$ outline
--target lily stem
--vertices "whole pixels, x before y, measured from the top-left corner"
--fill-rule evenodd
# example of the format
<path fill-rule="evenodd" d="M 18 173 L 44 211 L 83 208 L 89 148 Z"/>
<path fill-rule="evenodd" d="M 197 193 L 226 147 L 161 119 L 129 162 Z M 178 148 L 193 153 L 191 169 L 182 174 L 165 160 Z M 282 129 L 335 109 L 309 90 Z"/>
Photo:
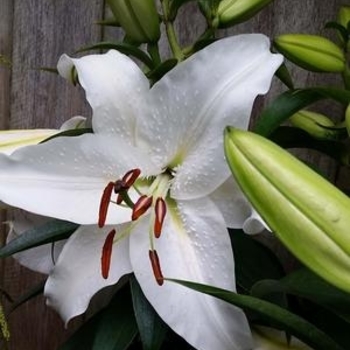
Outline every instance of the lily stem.
<path fill-rule="evenodd" d="M 163 21 L 165 26 L 166 32 L 168 39 L 169 45 L 174 57 L 179 61 L 179 62 L 184 60 L 185 56 L 179 44 L 174 27 L 173 23 L 174 22 L 169 19 L 169 1 L 167 0 L 163 0 L 161 1 L 163 12 Z"/>

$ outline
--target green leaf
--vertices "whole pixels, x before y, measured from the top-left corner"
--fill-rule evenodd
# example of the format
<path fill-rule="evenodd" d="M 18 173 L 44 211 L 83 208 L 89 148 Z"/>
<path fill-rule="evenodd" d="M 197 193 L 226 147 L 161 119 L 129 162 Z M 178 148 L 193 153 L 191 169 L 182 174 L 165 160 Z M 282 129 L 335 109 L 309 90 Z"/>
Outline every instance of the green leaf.
<path fill-rule="evenodd" d="M 65 343 L 58 350 L 122 350 L 127 349 L 137 334 L 137 327 L 134 315 L 130 293 L 129 286 L 127 285 L 116 293 L 109 305 L 93 317 L 87 322 Z"/>
<path fill-rule="evenodd" d="M 125 42 L 121 43 L 105 42 L 101 42 L 94 45 L 89 46 L 79 49 L 76 53 L 84 52 L 92 50 L 108 50 L 112 49 L 117 50 L 122 53 L 128 55 L 132 56 L 138 59 L 151 69 L 153 69 L 154 65 L 152 59 L 143 51 L 137 47 L 131 44 Z"/>
<path fill-rule="evenodd" d="M 9 256 L 18 252 L 37 246 L 56 241 L 68 238 L 80 225 L 64 221 L 56 220 L 52 220 L 40 226 L 31 229 L 25 232 L 16 238 L 12 240 L 6 245 L 0 248 L 0 258 Z"/>
<path fill-rule="evenodd" d="M 168 59 L 149 72 L 147 73 L 147 77 L 154 83 L 159 80 L 168 72 L 176 66 L 178 62 L 177 59 Z"/>
<path fill-rule="evenodd" d="M 286 275 L 280 262 L 273 252 L 270 249 L 248 235 L 241 230 L 230 230 L 229 231 L 235 258 L 235 264 L 237 285 L 243 292 L 248 293 L 253 285 L 259 280 L 268 279 L 279 279 Z"/>
<path fill-rule="evenodd" d="M 306 132 L 300 129 L 292 127 L 282 126 L 273 131 L 269 138 L 274 142 L 280 146 L 284 148 L 303 148 L 312 149 L 323 153 L 334 159 L 340 163 L 346 165 L 350 164 L 349 156 L 350 158 L 350 149 L 348 144 L 343 142 L 327 140 L 318 140 L 313 138 Z"/>
<path fill-rule="evenodd" d="M 286 65 L 283 63 L 278 69 L 275 74 L 289 89 L 294 89 L 294 85 L 290 74 Z"/>
<path fill-rule="evenodd" d="M 166 332 L 167 328 L 165 324 L 156 313 L 145 297 L 136 279 L 133 277 L 131 280 L 131 288 L 134 311 L 140 335 L 143 346 L 143 350 L 157 350 L 161 348 Z"/>
<path fill-rule="evenodd" d="M 241 308 L 245 311 L 253 312 L 274 326 L 283 329 L 291 335 L 295 336 L 310 346 L 318 350 L 345 350 L 326 334 L 309 322 L 298 316 L 280 307 L 269 302 L 245 295 L 240 295 L 233 292 L 206 285 L 185 281 L 170 279 L 166 279 L 168 280 L 212 296 L 225 301 L 231 304 Z"/>
<path fill-rule="evenodd" d="M 254 130 L 257 133 L 264 136 L 269 136 L 279 125 L 285 121 L 292 115 L 301 109 L 317 101 L 324 99 L 332 99 L 345 105 L 350 104 L 350 91 L 341 89 L 316 87 L 317 88 L 298 89 L 285 92 L 278 96 L 270 105 L 265 108 L 257 121 Z"/>
<path fill-rule="evenodd" d="M 313 302 L 316 303 L 343 318 L 345 321 L 350 323 L 350 294 L 342 291 L 339 289 L 331 285 L 306 268 L 304 268 L 290 274 L 282 279 L 278 283 L 285 292 L 291 294 L 308 299 Z"/>
<path fill-rule="evenodd" d="M 62 131 L 51 136 L 40 142 L 40 143 L 44 143 L 55 138 L 60 137 L 66 136 L 67 137 L 73 137 L 82 135 L 86 133 L 91 133 L 93 132 L 92 128 L 77 128 L 75 129 L 71 129 Z"/>

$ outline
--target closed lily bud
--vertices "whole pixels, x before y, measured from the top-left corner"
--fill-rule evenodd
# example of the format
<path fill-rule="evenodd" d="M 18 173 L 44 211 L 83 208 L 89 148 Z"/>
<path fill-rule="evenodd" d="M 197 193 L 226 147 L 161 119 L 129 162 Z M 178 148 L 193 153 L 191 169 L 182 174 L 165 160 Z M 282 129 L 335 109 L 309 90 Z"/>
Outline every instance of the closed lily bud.
<path fill-rule="evenodd" d="M 106 0 L 113 14 L 117 21 L 125 31 L 128 38 L 136 43 L 154 43 L 158 41 L 160 37 L 160 27 L 158 14 L 154 0 Z"/>
<path fill-rule="evenodd" d="M 219 27 L 228 27 L 245 21 L 252 17 L 263 8 L 269 4 L 273 0 L 222 0 L 218 7 L 217 16 L 219 23 Z"/>
<path fill-rule="evenodd" d="M 350 199 L 334 186 L 289 153 L 270 141 L 256 134 L 249 132 L 227 127 L 225 131 L 225 154 L 232 172 L 242 190 L 260 215 L 270 228 L 289 250 L 308 267 L 330 283 L 345 291 L 350 292 Z"/>
<path fill-rule="evenodd" d="M 290 117 L 289 120 L 292 125 L 305 131 L 312 136 L 318 139 L 328 140 L 332 140 L 337 138 L 337 134 L 336 130 L 328 129 L 326 127 L 334 127 L 335 125 L 333 121 L 326 116 L 322 114 L 305 110 L 301 110 Z"/>
<path fill-rule="evenodd" d="M 338 12 L 337 21 L 340 24 L 344 27 L 347 28 L 348 25 L 350 21 L 350 6 L 341 6 Z"/>
<path fill-rule="evenodd" d="M 335 44 L 331 41 L 321 36 L 298 34 L 287 34 L 277 37 L 274 41 L 275 47 L 288 59 L 301 67 L 311 71 L 322 72 L 342 72 L 345 68 L 345 57 L 343 51 Z"/>

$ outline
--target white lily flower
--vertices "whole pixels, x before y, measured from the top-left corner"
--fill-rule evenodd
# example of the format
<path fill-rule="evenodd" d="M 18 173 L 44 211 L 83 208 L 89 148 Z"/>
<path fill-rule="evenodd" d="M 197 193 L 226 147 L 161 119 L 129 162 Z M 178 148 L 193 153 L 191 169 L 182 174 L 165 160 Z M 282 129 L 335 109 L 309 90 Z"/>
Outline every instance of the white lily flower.
<path fill-rule="evenodd" d="M 54 135 L 60 132 L 71 129 L 75 129 L 85 127 L 86 118 L 80 116 L 76 116 L 68 120 L 62 125 L 60 129 L 22 129 L 4 130 L 0 130 L 0 153 L 9 155 L 18 149 L 25 146 L 37 144 Z"/>
<path fill-rule="evenodd" d="M 199 282 L 234 291 L 235 287 L 233 254 L 226 226 L 242 227 L 251 214 L 246 202 L 239 200 L 229 213 L 224 204 L 236 196 L 244 198 L 236 185 L 227 185 L 230 174 L 223 152 L 223 129 L 227 124 L 247 129 L 253 102 L 256 96 L 267 92 L 274 72 L 282 62 L 282 56 L 269 53 L 269 39 L 262 35 L 254 34 L 221 39 L 178 65 L 150 89 L 148 81 L 142 72 L 132 60 L 116 51 L 74 59 L 64 56 L 60 60 L 58 67 L 60 74 L 68 78 L 74 65 L 93 111 L 92 125 L 94 133 L 70 138 L 61 137 L 42 144 L 21 149 L 9 157 L 0 155 L 0 197 L 4 202 L 38 214 L 63 219 L 82 224 L 66 243 L 46 283 L 45 292 L 49 304 L 58 310 L 65 322 L 85 311 L 93 295 L 103 287 L 116 283 L 125 273 L 134 273 L 145 295 L 162 319 L 176 332 L 197 349 L 207 350 L 250 349 L 253 343 L 248 324 L 242 311 L 221 301 L 169 282 L 164 282 L 163 276 Z M 219 188 L 224 184 L 229 187 L 225 194 Z M 118 193 L 112 198 L 112 191 Z"/>

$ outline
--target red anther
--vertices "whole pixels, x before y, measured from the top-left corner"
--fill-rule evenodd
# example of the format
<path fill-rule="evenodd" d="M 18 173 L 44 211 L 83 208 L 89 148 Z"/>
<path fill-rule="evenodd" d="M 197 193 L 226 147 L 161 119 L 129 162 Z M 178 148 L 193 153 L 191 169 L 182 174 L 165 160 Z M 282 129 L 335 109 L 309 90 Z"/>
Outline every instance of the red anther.
<path fill-rule="evenodd" d="M 105 225 L 108 209 L 110 202 L 113 189 L 115 185 L 115 183 L 113 182 L 109 182 L 107 186 L 105 188 L 101 197 L 100 203 L 99 212 L 98 226 L 101 228 Z"/>
<path fill-rule="evenodd" d="M 161 269 L 160 264 L 159 258 L 157 252 L 154 250 L 149 250 L 149 256 L 151 263 L 152 268 L 155 278 L 159 286 L 163 285 L 164 281 L 164 277 L 163 277 Z"/>
<path fill-rule="evenodd" d="M 147 197 L 146 195 L 142 195 L 137 201 L 133 207 L 132 218 L 133 221 L 136 220 L 148 210 L 152 204 L 153 197 Z"/>
<path fill-rule="evenodd" d="M 108 278 L 111 263 L 111 259 L 113 243 L 114 237 L 116 233 L 116 232 L 115 228 L 108 233 L 102 249 L 101 262 L 101 273 L 103 278 L 106 279 Z"/>
<path fill-rule="evenodd" d="M 161 234 L 163 224 L 165 216 L 166 216 L 167 209 L 166 204 L 163 198 L 159 197 L 158 197 L 155 204 L 155 215 L 154 230 L 154 234 L 156 238 L 159 238 Z"/>
<path fill-rule="evenodd" d="M 141 172 L 141 170 L 137 168 L 135 169 L 133 169 L 127 172 L 122 179 L 122 181 L 124 181 L 128 187 L 129 188 L 131 187 L 139 176 Z"/>

